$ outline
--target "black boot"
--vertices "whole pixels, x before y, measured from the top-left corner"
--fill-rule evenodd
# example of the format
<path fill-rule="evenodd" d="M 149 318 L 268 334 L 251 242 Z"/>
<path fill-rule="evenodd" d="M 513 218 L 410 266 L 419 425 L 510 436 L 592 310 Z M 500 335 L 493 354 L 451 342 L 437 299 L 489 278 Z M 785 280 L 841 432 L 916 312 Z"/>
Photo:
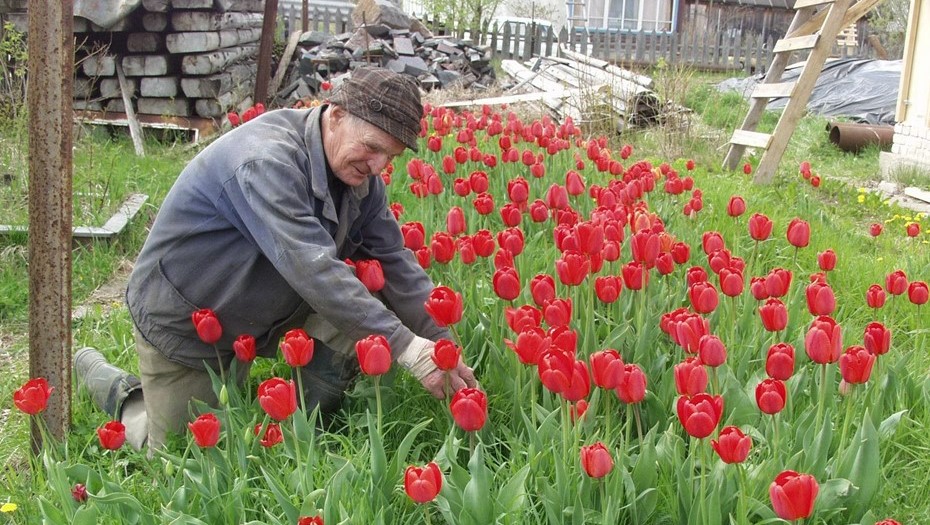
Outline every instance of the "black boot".
<path fill-rule="evenodd" d="M 300 368 L 305 406 L 308 413 L 318 406 L 321 414 L 325 416 L 330 415 L 339 410 L 345 397 L 345 393 L 359 372 L 357 360 L 354 356 L 344 356 L 340 355 L 316 339 L 313 358 L 308 365 Z"/>
<path fill-rule="evenodd" d="M 90 394 L 95 405 L 113 418 L 120 419 L 121 411 L 123 404 L 132 393 L 141 390 L 141 382 L 137 377 L 109 363 L 101 353 L 94 348 L 86 347 L 76 351 L 73 360 L 74 372 L 78 384 L 83 384 Z"/>

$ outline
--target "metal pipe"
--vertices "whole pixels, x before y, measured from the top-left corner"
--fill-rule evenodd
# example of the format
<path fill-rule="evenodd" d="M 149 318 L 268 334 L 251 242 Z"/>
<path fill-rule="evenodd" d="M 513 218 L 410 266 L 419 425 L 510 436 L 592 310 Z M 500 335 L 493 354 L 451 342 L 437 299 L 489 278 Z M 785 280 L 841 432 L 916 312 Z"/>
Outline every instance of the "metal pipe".
<path fill-rule="evenodd" d="M 830 141 L 841 149 L 848 152 L 857 152 L 869 145 L 876 144 L 883 149 L 889 148 L 892 143 L 894 131 L 893 125 L 875 125 L 839 122 L 831 122 L 827 127 Z"/>

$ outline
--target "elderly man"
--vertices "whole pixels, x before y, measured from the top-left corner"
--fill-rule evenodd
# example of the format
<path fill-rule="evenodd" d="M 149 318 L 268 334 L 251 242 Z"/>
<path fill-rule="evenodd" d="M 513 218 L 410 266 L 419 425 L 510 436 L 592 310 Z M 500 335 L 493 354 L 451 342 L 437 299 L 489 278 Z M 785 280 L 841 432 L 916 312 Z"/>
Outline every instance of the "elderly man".
<path fill-rule="evenodd" d="M 135 446 L 161 447 L 168 433 L 184 430 L 191 398 L 216 404 L 207 369 L 228 370 L 234 355 L 231 347 L 237 335 L 254 335 L 259 356 L 275 356 L 280 337 L 288 329 L 304 327 L 317 344 L 313 361 L 301 370 L 307 405 L 330 411 L 337 409 L 349 382 L 358 372 L 353 343 L 375 333 L 387 337 L 398 363 L 410 372 L 436 397 L 445 396 L 445 377 L 430 360 L 434 341 L 451 336 L 425 313 L 424 302 L 434 285 L 404 245 L 398 225 L 388 207 L 381 172 L 405 147 L 416 151 L 422 113 L 419 90 L 414 80 L 383 69 L 360 68 L 333 94 L 329 103 L 312 110 L 282 110 L 270 112 L 222 136 L 193 159 L 179 177 L 163 203 L 130 277 L 126 298 L 135 327 L 141 382 L 103 361 L 93 348 L 75 354 L 75 373 L 85 381 L 96 403 L 126 424 L 128 440 Z M 378 259 L 383 269 L 386 284 L 376 299 L 357 278 L 344 259 Z M 213 309 L 224 331 L 214 346 L 200 340 L 191 319 L 192 313 L 203 308 Z M 451 374 L 452 389 L 476 385 L 472 370 L 462 362 Z"/>

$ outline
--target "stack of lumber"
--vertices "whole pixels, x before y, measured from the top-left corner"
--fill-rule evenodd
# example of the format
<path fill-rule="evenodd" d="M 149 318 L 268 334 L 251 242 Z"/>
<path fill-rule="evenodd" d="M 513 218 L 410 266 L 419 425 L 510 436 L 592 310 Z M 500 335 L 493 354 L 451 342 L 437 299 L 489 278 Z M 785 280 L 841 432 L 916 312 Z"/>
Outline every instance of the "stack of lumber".
<path fill-rule="evenodd" d="M 541 100 L 553 113 L 560 122 L 570 116 L 575 123 L 582 123 L 611 117 L 618 132 L 632 126 L 642 126 L 654 124 L 660 116 L 660 103 L 652 87 L 652 79 L 621 68 L 602 60 L 592 58 L 562 46 L 559 57 L 537 57 L 525 63 L 514 60 L 503 60 L 500 67 L 517 82 L 512 91 L 521 89 L 530 93 L 510 95 L 516 100 L 527 100 L 532 97 Z"/>
<path fill-rule="evenodd" d="M 130 100 L 137 114 L 164 117 L 202 117 L 211 119 L 225 115 L 227 111 L 248 108 L 256 69 L 255 63 L 261 32 L 264 0 L 141 0 L 141 5 L 109 27 L 101 27 L 82 17 L 74 17 L 76 60 L 74 84 L 74 106 L 75 110 L 126 112 L 126 100 Z M 15 10 L 8 15 L 17 27 L 25 32 L 28 14 L 22 9 Z"/>

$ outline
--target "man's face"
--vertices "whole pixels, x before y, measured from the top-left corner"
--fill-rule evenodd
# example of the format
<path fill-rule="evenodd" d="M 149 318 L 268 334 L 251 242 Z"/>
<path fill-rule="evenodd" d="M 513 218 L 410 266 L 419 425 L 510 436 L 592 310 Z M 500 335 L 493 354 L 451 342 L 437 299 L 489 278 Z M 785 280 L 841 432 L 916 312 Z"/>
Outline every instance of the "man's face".
<path fill-rule="evenodd" d="M 405 146 L 397 139 L 377 127 L 349 114 L 340 106 L 331 106 L 327 111 L 328 126 L 325 127 L 324 148 L 329 164 L 337 178 L 347 185 L 353 187 L 361 185 L 369 176 L 379 175 L 384 168 L 397 156 L 403 153 Z"/>

